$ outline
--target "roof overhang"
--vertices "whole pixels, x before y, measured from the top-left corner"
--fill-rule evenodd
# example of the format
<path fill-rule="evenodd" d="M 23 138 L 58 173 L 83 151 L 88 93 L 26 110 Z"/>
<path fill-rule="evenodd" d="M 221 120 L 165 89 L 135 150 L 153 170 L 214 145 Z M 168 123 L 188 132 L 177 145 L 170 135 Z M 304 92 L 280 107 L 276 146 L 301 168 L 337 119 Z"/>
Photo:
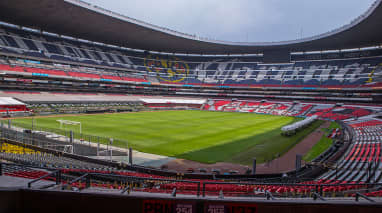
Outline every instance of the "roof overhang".
<path fill-rule="evenodd" d="M 302 51 L 314 51 L 329 50 L 350 49 L 371 46 L 378 46 L 382 44 L 382 0 L 378 0 L 371 6 L 369 10 L 351 23 L 333 31 L 309 38 L 282 42 L 259 42 L 249 43 L 220 41 L 203 39 L 196 36 L 185 34 L 162 28 L 111 12 L 78 0 L 13 0 L 11 1 L 0 1 L 0 21 L 6 22 L 17 25 L 24 26 L 58 34 L 114 45 L 136 49 L 171 53 L 206 54 L 253 54 L 271 50 L 284 50 L 297 52 Z"/>

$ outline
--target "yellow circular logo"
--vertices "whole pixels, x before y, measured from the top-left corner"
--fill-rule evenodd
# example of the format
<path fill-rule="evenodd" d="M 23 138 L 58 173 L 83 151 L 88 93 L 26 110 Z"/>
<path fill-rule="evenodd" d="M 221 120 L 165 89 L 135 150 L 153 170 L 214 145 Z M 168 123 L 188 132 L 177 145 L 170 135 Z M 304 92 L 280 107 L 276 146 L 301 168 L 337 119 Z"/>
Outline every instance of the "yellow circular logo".
<path fill-rule="evenodd" d="M 149 72 L 155 72 L 158 78 L 164 81 L 169 82 L 181 82 L 181 81 L 185 80 L 188 75 L 189 71 L 189 67 L 188 64 L 178 58 L 174 57 L 169 57 L 166 59 L 160 58 L 159 56 L 155 56 L 149 55 L 144 60 L 144 65 Z"/>

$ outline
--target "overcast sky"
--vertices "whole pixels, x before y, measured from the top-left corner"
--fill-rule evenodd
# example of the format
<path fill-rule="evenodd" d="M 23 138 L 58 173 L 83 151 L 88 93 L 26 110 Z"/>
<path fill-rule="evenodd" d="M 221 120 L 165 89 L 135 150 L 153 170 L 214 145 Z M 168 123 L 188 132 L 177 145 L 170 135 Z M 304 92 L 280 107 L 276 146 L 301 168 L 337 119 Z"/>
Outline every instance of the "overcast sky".
<path fill-rule="evenodd" d="M 228 41 L 255 42 L 278 41 L 292 40 L 302 37 L 306 37 L 323 33 L 342 26 L 349 23 L 354 19 L 366 11 L 375 0 L 84 0 L 90 3 L 125 15 L 134 18 L 160 26 L 182 32 L 215 39 Z"/>

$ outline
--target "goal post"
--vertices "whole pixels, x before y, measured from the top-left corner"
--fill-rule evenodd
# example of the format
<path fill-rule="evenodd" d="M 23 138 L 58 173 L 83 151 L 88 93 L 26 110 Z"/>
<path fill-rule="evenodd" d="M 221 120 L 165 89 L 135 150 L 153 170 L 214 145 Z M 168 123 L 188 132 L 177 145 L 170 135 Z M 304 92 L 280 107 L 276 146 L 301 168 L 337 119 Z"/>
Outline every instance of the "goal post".
<path fill-rule="evenodd" d="M 80 134 L 82 134 L 82 126 L 81 122 L 66 120 L 55 120 L 60 123 L 60 129 L 62 129 L 63 125 L 79 125 L 80 129 Z"/>

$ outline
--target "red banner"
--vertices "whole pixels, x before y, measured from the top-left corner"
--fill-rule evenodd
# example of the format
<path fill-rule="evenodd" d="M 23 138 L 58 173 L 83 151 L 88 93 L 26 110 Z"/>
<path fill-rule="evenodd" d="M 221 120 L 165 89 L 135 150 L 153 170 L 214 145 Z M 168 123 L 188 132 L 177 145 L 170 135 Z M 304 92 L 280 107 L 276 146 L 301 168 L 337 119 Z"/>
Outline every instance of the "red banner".
<path fill-rule="evenodd" d="M 257 213 L 257 205 L 255 204 L 235 203 L 222 203 L 218 204 L 206 204 L 205 207 L 205 213 Z"/>
<path fill-rule="evenodd" d="M 196 213 L 195 208 L 195 204 L 192 202 L 173 201 L 169 200 L 145 200 L 143 201 L 143 205 L 142 212 L 145 213 Z"/>

